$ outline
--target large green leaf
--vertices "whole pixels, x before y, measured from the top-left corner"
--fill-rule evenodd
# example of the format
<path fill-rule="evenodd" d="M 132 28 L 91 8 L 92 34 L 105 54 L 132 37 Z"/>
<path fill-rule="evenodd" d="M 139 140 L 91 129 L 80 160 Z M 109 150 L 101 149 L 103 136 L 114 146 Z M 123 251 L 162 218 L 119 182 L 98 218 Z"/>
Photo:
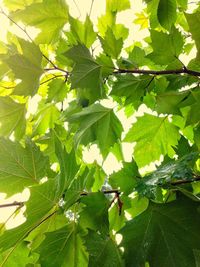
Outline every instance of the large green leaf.
<path fill-rule="evenodd" d="M 125 256 L 126 266 L 135 267 L 144 266 L 145 262 L 148 261 L 151 267 L 156 267 L 160 266 L 165 267 L 196 267 L 193 249 L 200 249 L 200 242 L 197 237 L 200 233 L 199 225 L 200 221 L 200 215 L 198 211 L 200 206 L 199 202 L 195 202 L 188 198 L 181 196 L 175 201 L 165 204 L 157 204 L 151 203 L 146 211 L 132 220 L 128 222 L 124 228 L 120 232 L 123 236 L 123 240 L 121 244 L 125 250 Z"/>
<path fill-rule="evenodd" d="M 58 201 L 61 196 L 57 193 L 57 183 L 58 183 L 57 179 L 52 179 L 41 185 L 36 185 L 30 188 L 30 198 L 26 204 L 26 210 L 25 215 L 27 219 L 24 223 L 17 227 L 6 231 L 1 235 L 0 242 L 0 253 L 12 247 L 13 249 L 9 255 L 11 254 L 15 247 L 20 244 L 21 240 L 23 239 L 32 231 L 44 221 L 48 220 L 55 212 L 55 207 Z"/>
<path fill-rule="evenodd" d="M 40 255 L 39 261 L 42 266 L 55 267 L 61 267 L 65 266 L 72 267 L 87 267 L 87 255 L 84 245 L 83 247 L 83 242 L 77 230 L 77 227 L 74 222 L 72 222 L 66 226 L 56 231 L 47 234 L 45 239 L 36 250 Z"/>
<path fill-rule="evenodd" d="M 18 39 L 20 45 L 22 50 L 22 54 L 19 53 L 17 54 L 10 55 L 5 61 L 12 70 L 14 72 L 15 76 L 16 79 L 20 79 L 21 81 L 16 87 L 14 91 L 15 94 L 20 95 L 34 95 L 36 92 L 39 86 L 39 79 L 43 72 L 42 67 L 41 69 L 42 54 L 38 46 L 37 46 L 33 43 L 31 43 L 22 39 Z"/>
<path fill-rule="evenodd" d="M 122 132 L 122 126 L 119 120 L 114 113 L 112 109 L 107 108 L 99 104 L 94 104 L 86 108 L 85 107 L 82 111 L 71 116 L 70 121 L 73 122 L 78 122 L 79 126 L 78 130 L 75 135 L 75 144 L 77 145 L 81 143 L 88 144 L 95 141 L 98 142 L 100 149 L 103 154 L 107 154 L 109 150 L 117 141 L 120 137 Z"/>
<path fill-rule="evenodd" d="M 39 181 L 41 179 L 47 175 L 46 172 L 48 165 L 48 159 L 43 156 L 43 155 L 35 145 L 31 143 L 27 143 L 26 148 L 22 147 L 19 143 L 4 139 L 0 139 L 0 155 L 1 159 L 0 164 L 0 192 L 6 192 L 8 196 L 21 191 L 26 187 L 33 184 L 37 184 Z"/>
<path fill-rule="evenodd" d="M 71 76 L 71 88 L 88 88 L 93 89 L 94 93 L 95 94 L 99 95 L 99 91 L 101 83 L 101 66 L 97 63 L 94 60 L 90 54 L 89 50 L 84 46 L 79 44 L 73 47 L 69 50 L 66 52 L 66 56 L 73 60 L 76 63 L 73 69 Z"/>
<path fill-rule="evenodd" d="M 113 267 L 124 267 L 120 252 L 115 243 L 111 238 L 110 236 L 105 236 L 101 235 L 98 233 L 91 230 L 89 230 L 89 232 L 87 236 L 86 237 L 86 246 L 89 253 L 89 262 L 88 266 L 91 267 L 108 267 L 106 266 Z"/>
<path fill-rule="evenodd" d="M 42 31 L 38 35 L 36 39 L 36 43 L 47 43 L 56 42 L 64 25 L 68 22 L 68 8 L 64 0 L 44 0 L 39 3 L 33 3 L 22 10 L 16 10 L 12 15 L 13 20 L 19 20 L 29 25 L 40 29 Z"/>
<path fill-rule="evenodd" d="M 153 49 L 153 53 L 152 53 L 147 56 L 154 62 L 160 65 L 165 64 L 163 65 L 168 65 L 177 58 L 180 54 L 183 48 L 183 38 L 181 34 L 177 29 L 173 27 L 171 32 L 170 33 L 170 34 L 165 33 L 156 31 L 155 30 L 151 30 L 151 38 L 152 42 L 151 45 Z"/>
<path fill-rule="evenodd" d="M 0 97 L 0 136 L 7 136 L 11 135 L 14 130 L 14 135 L 18 140 L 22 137 L 25 132 L 26 123 L 25 118 L 25 111 L 26 113 L 25 105 L 16 102 L 9 97 Z"/>
<path fill-rule="evenodd" d="M 175 23 L 176 19 L 176 1 L 172 0 L 160 0 L 159 2 L 157 14 L 158 15 L 158 19 L 161 25 L 169 31 L 173 23 Z"/>
<path fill-rule="evenodd" d="M 172 157 L 175 153 L 173 148 L 178 144 L 178 140 L 180 137 L 178 130 L 179 129 L 169 122 L 167 117 L 157 117 L 146 113 L 143 117 L 139 117 L 136 123 L 132 127 L 129 131 L 125 138 L 125 141 L 130 142 L 137 142 L 137 143 L 134 149 L 134 156 L 137 164 L 140 168 L 154 161 L 159 159 L 161 155 L 165 155 L 167 154 Z"/>
<path fill-rule="evenodd" d="M 152 77 L 150 76 L 140 76 L 140 77 L 129 74 L 125 74 L 127 75 L 117 77 L 117 79 L 114 83 L 110 94 L 113 96 L 125 97 L 126 103 L 127 104 L 133 104 L 134 107 L 137 108 L 141 102 L 142 98 L 147 90 L 150 88 L 147 88 L 151 85 Z"/>

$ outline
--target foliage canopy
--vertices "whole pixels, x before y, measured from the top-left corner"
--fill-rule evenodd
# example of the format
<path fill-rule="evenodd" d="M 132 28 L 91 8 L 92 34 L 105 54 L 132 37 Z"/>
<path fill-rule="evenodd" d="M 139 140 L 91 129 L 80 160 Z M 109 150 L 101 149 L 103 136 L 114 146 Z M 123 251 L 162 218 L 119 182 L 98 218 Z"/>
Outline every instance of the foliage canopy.
<path fill-rule="evenodd" d="M 131 39 L 132 45 L 128 47 L 129 29 L 124 25 L 118 23 L 118 15 L 132 8 L 129 0 L 106 0 L 106 10 L 95 25 L 88 14 L 83 22 L 69 14 L 68 1 L 60 0 L 5 0 L 1 13 L 24 34 L 24 40 L 9 32 L 6 41 L 0 44 L 0 190 L 8 197 L 21 192 L 27 187 L 31 192 L 28 201 L 7 204 L 15 207 L 14 216 L 25 206 L 25 222 L 12 229 L 6 229 L 6 223 L 0 224 L 0 266 L 40 267 L 143 267 L 197 267 L 200 263 L 200 157 L 200 3 L 191 13 L 191 3 L 186 0 L 143 0 L 144 8 L 133 22 L 142 29 L 148 28 L 149 36 L 140 42 Z M 112 173 L 106 172 L 103 164 L 111 153 L 121 164 L 121 169 Z M 95 143 L 98 147 L 102 158 L 102 163 L 96 157 L 90 163 L 84 159 L 84 150 L 93 148 Z M 126 120 L 134 117 L 135 121 L 127 131 L 119 112 L 123 112 Z M 134 144 L 131 162 L 127 160 L 126 151 L 122 148 L 128 143 L 131 148 Z M 32 38 L 28 26 L 35 27 L 38 32 L 36 37 Z M 31 111 L 31 106 L 38 98 L 36 111 Z M 181 58 L 190 57 L 188 64 L 183 64 Z M 148 171 L 147 165 L 153 165 L 155 170 Z M 191 59 L 191 54 L 196 50 L 196 55 Z M 6 205 L 0 205 L 1 212 Z M 143 107 L 144 113 L 138 112 Z"/>

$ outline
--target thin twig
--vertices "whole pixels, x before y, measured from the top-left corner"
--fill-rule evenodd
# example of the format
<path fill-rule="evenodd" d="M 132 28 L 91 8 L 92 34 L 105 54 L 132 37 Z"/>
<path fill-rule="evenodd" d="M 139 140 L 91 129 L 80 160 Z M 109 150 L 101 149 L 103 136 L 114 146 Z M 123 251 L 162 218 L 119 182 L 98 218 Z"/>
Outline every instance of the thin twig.
<path fill-rule="evenodd" d="M 94 0 L 91 1 L 91 2 L 89 14 L 89 18 L 91 15 L 94 2 Z"/>
<path fill-rule="evenodd" d="M 12 203 L 2 204 L 1 203 L 0 208 L 12 207 L 14 206 L 23 207 L 24 206 L 24 202 L 20 202 L 15 201 Z"/>
<path fill-rule="evenodd" d="M 200 176 L 197 176 L 192 179 L 188 180 L 179 180 L 171 182 L 170 184 L 174 186 L 178 185 L 191 183 L 194 182 L 200 181 Z"/>
<path fill-rule="evenodd" d="M 56 78 L 62 77 L 66 77 L 66 75 L 54 75 L 54 76 L 40 83 L 40 85 L 44 84 Z"/>
<path fill-rule="evenodd" d="M 59 71 L 63 72 L 67 74 L 70 73 L 68 71 L 60 68 L 56 66 L 55 68 L 46 68 L 43 70 L 48 72 L 49 71 Z"/>
<path fill-rule="evenodd" d="M 120 193 L 121 192 L 117 189 L 113 189 L 111 190 L 107 190 L 99 191 L 105 194 L 114 194 L 112 193 L 117 194 L 119 195 Z M 91 193 L 92 192 L 83 192 L 79 195 L 84 196 L 85 196 Z M 92 193 L 94 193 L 93 191 Z"/>

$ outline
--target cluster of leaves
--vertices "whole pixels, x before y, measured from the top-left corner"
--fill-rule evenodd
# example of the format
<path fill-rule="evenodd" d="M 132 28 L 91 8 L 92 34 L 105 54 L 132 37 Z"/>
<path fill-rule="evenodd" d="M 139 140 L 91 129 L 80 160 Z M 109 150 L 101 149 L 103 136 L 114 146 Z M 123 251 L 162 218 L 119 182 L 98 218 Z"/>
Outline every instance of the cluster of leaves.
<path fill-rule="evenodd" d="M 193 12 L 189 12 L 191 3 L 186 0 L 145 0 L 143 13 L 137 15 L 134 23 L 149 28 L 149 35 L 142 43 L 132 40 L 132 45 L 127 48 L 125 44 L 129 36 L 129 29 L 117 22 L 118 14 L 131 8 L 129 0 L 106 0 L 106 12 L 99 19 L 95 29 L 89 15 L 82 21 L 70 15 L 66 0 L 3 0 L 8 12 L 0 11 L 27 37 L 23 39 L 8 32 L 7 43 L 0 43 L 0 191 L 9 197 L 28 188 L 30 192 L 30 198 L 24 204 L 26 208 L 24 214 L 26 221 L 13 229 L 6 230 L 5 224 L 0 224 L 0 266 L 39 267 L 87 267 L 157 266 L 195 267 L 200 265 L 200 239 L 199 188 L 200 110 L 199 106 L 200 100 L 200 5 Z M 83 157 L 83 150 L 95 143 L 99 148 L 104 163 L 110 152 L 121 162 L 122 168 L 117 172 L 106 174 L 102 164 L 95 162 L 88 164 Z M 133 115 L 143 103 L 152 111 L 138 117 L 126 134 L 117 111 L 123 110 L 127 118 Z M 135 144 L 133 153 L 132 162 L 126 162 L 122 147 L 124 142 Z M 155 171 L 142 176 L 142 168 L 162 158 L 159 168 L 155 164 Z M 197 51 L 195 58 L 191 58 L 187 66 L 181 62 L 180 55 L 188 55 L 192 49 Z M 38 33 L 34 40 L 26 30 L 26 26 L 36 27 Z M 36 103 L 35 99 L 39 99 L 36 111 L 31 113 L 31 103 Z M 105 106 L 105 99 L 114 102 L 114 108 Z M 119 233 L 123 239 L 119 243 Z M 16 212 L 21 208 L 21 203 Z"/>

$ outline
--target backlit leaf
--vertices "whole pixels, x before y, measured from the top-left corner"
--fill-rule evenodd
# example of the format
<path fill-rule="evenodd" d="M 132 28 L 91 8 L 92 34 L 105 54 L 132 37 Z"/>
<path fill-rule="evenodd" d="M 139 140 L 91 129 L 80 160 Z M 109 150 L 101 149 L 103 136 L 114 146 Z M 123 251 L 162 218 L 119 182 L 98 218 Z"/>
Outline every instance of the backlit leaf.
<path fill-rule="evenodd" d="M 11 98 L 7 97 L 0 97 L 0 136 L 7 136 L 11 135 L 14 130 L 14 135 L 18 140 L 22 137 L 25 132 L 26 123 L 25 118 L 25 111 L 26 113 L 25 105 L 23 104 L 18 103 L 12 100 Z"/>
<path fill-rule="evenodd" d="M 47 43 L 56 42 L 64 25 L 68 22 L 68 8 L 64 0 L 43 0 L 42 2 L 38 3 L 33 2 L 33 3 L 22 10 L 16 10 L 12 15 L 13 20 L 19 20 L 29 25 L 40 29 L 42 31 L 38 35 L 36 39 L 36 43 Z"/>
<path fill-rule="evenodd" d="M 0 141 L 0 155 L 1 159 L 0 164 L 0 191 L 5 192 L 9 195 L 22 191 L 26 187 L 33 184 L 38 184 L 39 180 L 46 176 L 46 170 L 48 166 L 48 161 L 34 144 L 28 143 L 24 149 L 19 143 L 15 143 L 8 140 L 2 138 Z"/>
<path fill-rule="evenodd" d="M 143 117 L 139 117 L 136 123 L 132 127 L 129 131 L 124 140 L 124 141 L 129 142 L 137 142 L 134 151 L 134 156 L 137 163 L 139 167 L 143 167 L 151 162 L 159 159 L 161 155 L 165 155 L 167 154 L 172 157 L 175 153 L 173 148 L 175 148 L 178 143 L 178 139 L 180 138 L 178 130 L 174 125 L 169 122 L 167 117 L 157 117 L 146 113 Z"/>

